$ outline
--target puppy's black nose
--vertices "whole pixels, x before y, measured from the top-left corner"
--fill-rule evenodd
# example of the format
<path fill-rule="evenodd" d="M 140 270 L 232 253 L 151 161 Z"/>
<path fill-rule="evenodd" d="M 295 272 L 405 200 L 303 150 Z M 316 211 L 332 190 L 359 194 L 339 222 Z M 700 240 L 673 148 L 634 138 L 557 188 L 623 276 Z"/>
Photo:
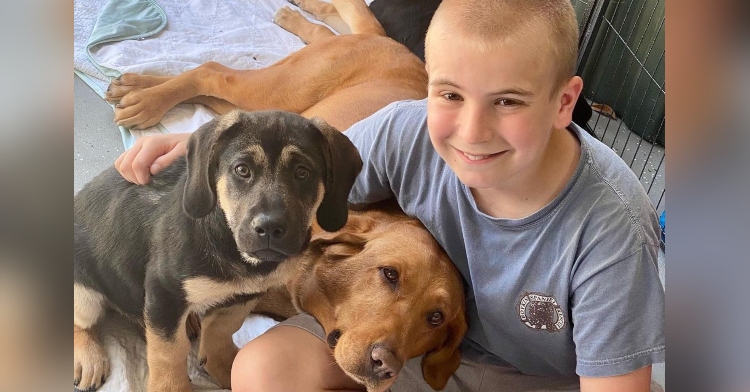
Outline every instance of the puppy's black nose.
<path fill-rule="evenodd" d="M 252 224 L 253 229 L 257 234 L 258 236 L 269 239 L 278 239 L 283 238 L 287 231 L 285 221 L 285 220 L 279 216 L 268 214 L 261 214 L 253 219 Z"/>
<path fill-rule="evenodd" d="M 383 380 L 389 379 L 396 376 L 402 367 L 402 363 L 398 360 L 392 352 L 383 346 L 377 344 L 372 347 L 370 355 L 371 359 L 372 371 L 373 376 L 378 379 Z"/>

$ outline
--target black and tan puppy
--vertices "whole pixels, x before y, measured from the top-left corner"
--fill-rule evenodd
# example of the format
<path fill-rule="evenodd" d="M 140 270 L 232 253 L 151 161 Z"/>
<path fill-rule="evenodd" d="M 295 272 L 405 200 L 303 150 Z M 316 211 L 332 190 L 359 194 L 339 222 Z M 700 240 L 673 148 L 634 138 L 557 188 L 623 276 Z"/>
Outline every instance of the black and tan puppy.
<path fill-rule="evenodd" d="M 153 178 L 147 187 L 127 183 L 113 167 L 98 176 L 74 197 L 74 384 L 78 390 L 93 391 L 102 385 L 109 373 L 108 360 L 94 328 L 109 306 L 145 327 L 149 373 L 147 391 L 191 391 L 186 365 L 190 347 L 185 323 L 190 312 L 203 314 L 199 355 L 208 373 L 224 388 L 229 388 L 231 364 L 237 351 L 231 336 L 238 329 L 260 293 L 287 281 L 297 266 L 285 260 L 307 248 L 314 218 L 324 230 L 338 231 L 347 221 L 346 197 L 362 165 L 358 152 L 345 136 L 323 122 L 284 112 L 232 112 L 208 122 L 190 137 L 187 156 Z"/>

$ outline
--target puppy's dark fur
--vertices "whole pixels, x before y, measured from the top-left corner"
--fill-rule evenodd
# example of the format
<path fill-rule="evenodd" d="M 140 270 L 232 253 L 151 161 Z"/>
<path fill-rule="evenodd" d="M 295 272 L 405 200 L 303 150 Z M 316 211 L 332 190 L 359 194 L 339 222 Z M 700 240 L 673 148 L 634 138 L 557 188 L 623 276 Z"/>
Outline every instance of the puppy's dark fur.
<path fill-rule="evenodd" d="M 385 31 L 387 36 L 404 45 L 424 62 L 425 60 L 424 48 L 426 35 L 431 19 L 442 0 L 373 0 L 368 6 Z M 586 125 L 592 115 L 592 109 L 581 93 L 576 103 L 572 116 L 574 122 L 588 131 Z"/>
<path fill-rule="evenodd" d="M 315 217 L 323 229 L 333 231 L 342 227 L 347 220 L 346 197 L 362 165 L 358 152 L 345 136 L 321 121 L 305 119 L 299 115 L 283 112 L 232 112 L 208 123 L 195 132 L 189 140 L 187 157 L 173 164 L 146 186 L 131 185 L 112 167 L 97 177 L 75 196 L 74 206 L 75 384 L 79 390 L 93 390 L 99 387 L 108 374 L 106 359 L 93 328 L 109 305 L 145 327 L 149 370 L 148 390 L 190 390 L 186 364 L 189 345 L 186 340 L 185 322 L 189 312 L 205 313 L 199 354 L 211 376 L 224 388 L 229 388 L 229 372 L 236 349 L 231 342 L 231 335 L 241 324 L 255 296 L 287 280 L 295 266 L 285 259 L 305 249 L 310 239 L 310 228 Z"/>

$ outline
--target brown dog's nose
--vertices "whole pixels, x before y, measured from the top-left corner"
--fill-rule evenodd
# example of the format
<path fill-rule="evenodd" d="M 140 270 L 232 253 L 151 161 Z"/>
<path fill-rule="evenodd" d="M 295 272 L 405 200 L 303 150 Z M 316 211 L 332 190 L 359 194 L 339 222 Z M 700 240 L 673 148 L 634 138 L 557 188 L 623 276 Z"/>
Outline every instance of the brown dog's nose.
<path fill-rule="evenodd" d="M 397 359 L 391 351 L 381 345 L 376 345 L 373 346 L 370 354 L 372 367 L 372 374 L 376 379 L 385 380 L 396 376 L 402 367 L 402 363 Z"/>
<path fill-rule="evenodd" d="M 261 214 L 252 219 L 252 226 L 257 235 L 263 238 L 276 240 L 282 238 L 286 233 L 286 228 L 285 221 L 282 217 L 269 214 Z"/>

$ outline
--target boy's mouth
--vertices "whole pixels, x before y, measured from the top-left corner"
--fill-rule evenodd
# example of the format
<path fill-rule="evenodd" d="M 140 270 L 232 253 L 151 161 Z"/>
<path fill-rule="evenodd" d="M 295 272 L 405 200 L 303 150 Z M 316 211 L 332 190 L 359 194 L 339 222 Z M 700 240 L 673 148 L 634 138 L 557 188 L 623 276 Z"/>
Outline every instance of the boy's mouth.
<path fill-rule="evenodd" d="M 482 155 L 468 153 L 461 150 L 456 149 L 456 151 L 468 161 L 473 162 L 477 162 L 477 163 L 488 160 L 495 157 L 503 153 L 501 152 L 489 154 L 480 154 Z"/>

